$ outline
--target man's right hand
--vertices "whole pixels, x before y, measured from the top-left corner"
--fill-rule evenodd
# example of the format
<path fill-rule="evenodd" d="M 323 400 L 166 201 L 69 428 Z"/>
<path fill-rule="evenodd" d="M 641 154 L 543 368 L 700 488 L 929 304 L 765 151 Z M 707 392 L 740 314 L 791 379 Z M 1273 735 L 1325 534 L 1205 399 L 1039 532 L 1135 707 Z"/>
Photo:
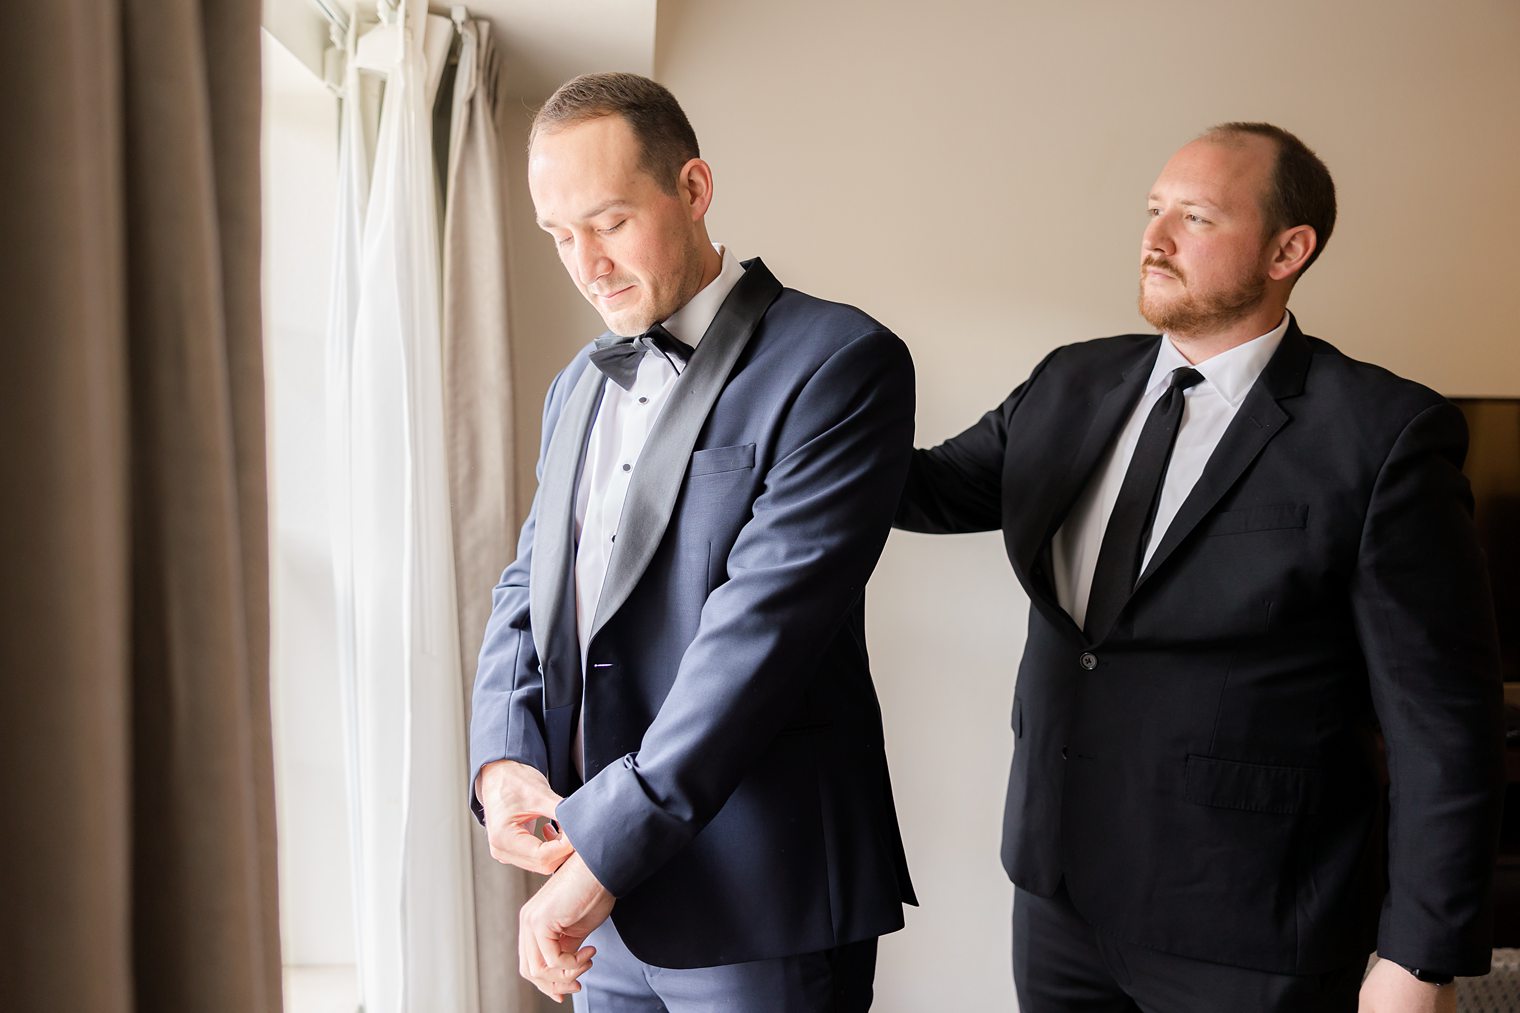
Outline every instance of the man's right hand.
<path fill-rule="evenodd" d="M 483 766 L 477 782 L 476 794 L 483 807 L 491 855 L 498 861 L 544 875 L 552 874 L 574 851 L 569 841 L 549 824 L 544 824 L 542 840 L 533 831 L 538 818 L 552 819 L 560 797 L 550 787 L 544 775 L 533 767 L 512 760 L 499 760 Z"/>

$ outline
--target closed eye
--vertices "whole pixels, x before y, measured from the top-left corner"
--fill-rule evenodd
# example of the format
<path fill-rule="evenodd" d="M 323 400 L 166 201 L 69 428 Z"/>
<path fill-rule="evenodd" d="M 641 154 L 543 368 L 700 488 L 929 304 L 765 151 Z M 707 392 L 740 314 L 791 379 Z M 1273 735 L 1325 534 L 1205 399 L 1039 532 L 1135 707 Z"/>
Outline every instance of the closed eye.
<path fill-rule="evenodd" d="M 604 235 L 611 234 L 619 230 L 626 223 L 627 219 L 619 220 L 616 224 L 598 231 Z"/>

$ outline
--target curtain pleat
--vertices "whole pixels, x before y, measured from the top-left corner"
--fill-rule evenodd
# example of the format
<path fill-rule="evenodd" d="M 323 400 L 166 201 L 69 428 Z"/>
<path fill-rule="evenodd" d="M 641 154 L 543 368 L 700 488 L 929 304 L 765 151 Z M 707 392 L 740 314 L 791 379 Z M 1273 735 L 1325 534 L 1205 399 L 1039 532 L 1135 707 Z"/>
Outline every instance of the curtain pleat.
<path fill-rule="evenodd" d="M 515 516 L 511 350 L 507 296 L 507 218 L 501 141 L 495 124 L 502 72 L 487 23 L 468 20 L 460 26 L 461 43 L 453 93 L 443 241 L 444 359 L 450 486 L 460 642 L 465 659 L 460 686 L 463 713 L 468 716 L 475 667 L 473 663 L 490 612 L 492 588 L 514 554 L 519 518 Z M 471 846 L 480 1006 L 485 1013 L 520 1013 L 557 1007 L 517 974 L 517 913 L 539 883 L 538 877 L 492 860 L 484 834 L 476 830 Z"/>
<path fill-rule="evenodd" d="M 1 1009 L 277 1011 L 281 1006 L 268 679 L 267 552 L 259 263 L 259 11 L 257 5 L 131 0 L 117 4 L 69 0 L 17 8 L 0 47 L 13 149 L 0 164 L 0 189 L 11 204 L 0 245 L 9 366 L 0 417 L 7 481 L 0 526 L 4 557 L 15 566 L 0 613 L 0 758 L 9 831 L 0 837 Z"/>

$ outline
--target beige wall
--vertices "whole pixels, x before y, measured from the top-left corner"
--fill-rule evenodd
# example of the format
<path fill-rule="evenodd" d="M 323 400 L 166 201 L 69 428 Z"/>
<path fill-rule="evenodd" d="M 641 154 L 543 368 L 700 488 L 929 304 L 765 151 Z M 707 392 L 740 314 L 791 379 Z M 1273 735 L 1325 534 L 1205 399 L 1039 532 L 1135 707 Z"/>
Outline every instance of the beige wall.
<path fill-rule="evenodd" d="M 1046 351 L 1064 342 L 1145 327 L 1134 311 L 1138 243 L 1147 188 L 1169 153 L 1203 127 L 1224 119 L 1270 119 L 1300 133 L 1329 163 L 1342 191 L 1340 229 L 1292 303 L 1307 331 L 1453 395 L 1520 395 L 1520 187 L 1520 9 L 1511 0 L 1233 3 L 1072 0 L 1013 3 L 773 2 L 749 4 L 664 0 L 659 6 L 655 73 L 684 103 L 717 175 L 712 234 L 745 257 L 760 253 L 786 284 L 863 306 L 906 338 L 919 368 L 919 443 L 942 440 L 999 401 Z M 1007 949 L 1009 888 L 996 860 L 1003 783 L 1012 742 L 1006 720 L 1027 602 L 1014 585 L 996 535 L 940 540 L 894 534 L 871 589 L 871 639 L 909 855 L 924 905 L 882 949 L 878 1010 L 1011 1009 Z M 562 276 L 548 243 L 533 228 L 520 157 L 523 114 L 509 111 L 514 222 L 512 291 L 522 447 L 533 449 L 547 379 L 600 324 Z"/>

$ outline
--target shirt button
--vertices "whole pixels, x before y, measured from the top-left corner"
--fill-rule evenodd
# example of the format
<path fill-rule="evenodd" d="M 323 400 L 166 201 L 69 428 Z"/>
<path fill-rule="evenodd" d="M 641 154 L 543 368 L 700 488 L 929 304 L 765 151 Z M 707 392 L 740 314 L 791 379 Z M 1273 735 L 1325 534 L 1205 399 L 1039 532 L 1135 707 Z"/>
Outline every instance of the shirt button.
<path fill-rule="evenodd" d="M 626 463 L 622 465 L 622 469 L 625 473 L 631 470 L 631 464 Z"/>
<path fill-rule="evenodd" d="M 1098 667 L 1098 659 L 1094 653 L 1086 652 L 1079 657 L 1079 664 L 1084 670 L 1091 671 Z"/>
<path fill-rule="evenodd" d="M 647 396 L 642 396 L 638 398 L 638 403 L 643 404 L 647 404 L 649 400 Z"/>

